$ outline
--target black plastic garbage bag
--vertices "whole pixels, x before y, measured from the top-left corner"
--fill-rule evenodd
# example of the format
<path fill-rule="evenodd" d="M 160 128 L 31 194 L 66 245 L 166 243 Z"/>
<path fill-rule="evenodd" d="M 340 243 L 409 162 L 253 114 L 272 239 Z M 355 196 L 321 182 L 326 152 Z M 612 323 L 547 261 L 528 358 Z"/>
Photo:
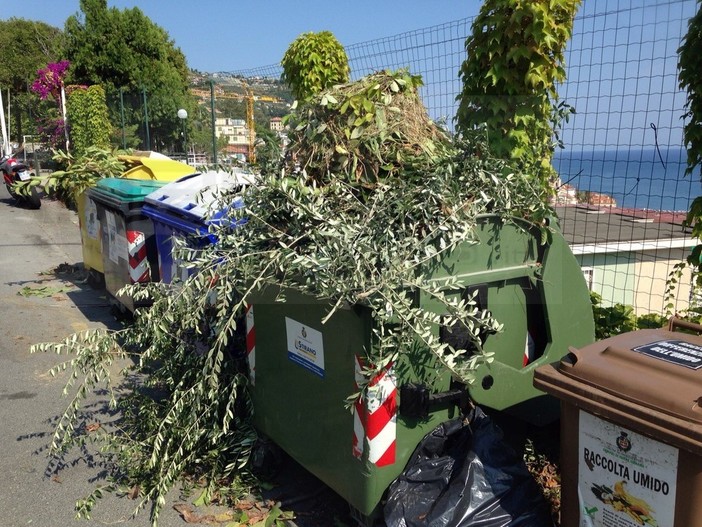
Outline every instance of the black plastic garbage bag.
<path fill-rule="evenodd" d="M 457 419 L 445 422 L 425 437 L 415 450 L 405 470 L 390 486 L 384 512 L 387 527 L 553 527 L 548 504 L 522 460 L 504 440 L 502 432 L 482 410 L 476 407 L 466 419 Z"/>

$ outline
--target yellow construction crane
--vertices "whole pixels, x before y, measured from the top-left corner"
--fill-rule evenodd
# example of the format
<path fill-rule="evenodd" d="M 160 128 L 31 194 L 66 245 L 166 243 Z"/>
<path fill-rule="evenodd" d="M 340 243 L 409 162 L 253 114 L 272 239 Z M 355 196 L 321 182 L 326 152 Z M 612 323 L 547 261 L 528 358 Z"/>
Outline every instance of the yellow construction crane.
<path fill-rule="evenodd" d="M 256 160 L 255 151 L 255 137 L 254 106 L 254 95 L 247 83 L 242 81 L 242 83 L 246 93 L 246 125 L 249 131 L 249 143 L 248 147 L 249 157 L 249 163 L 253 164 Z"/>
<path fill-rule="evenodd" d="M 219 93 L 215 92 L 215 98 L 221 98 L 238 100 L 242 100 L 246 102 L 246 118 L 245 122 L 246 126 L 249 131 L 248 138 L 248 155 L 249 163 L 254 163 L 256 159 L 255 152 L 255 143 L 256 137 L 254 115 L 254 101 L 281 103 L 285 103 L 285 101 L 276 97 L 271 96 L 255 95 L 247 83 L 243 81 L 241 81 L 246 94 L 230 93 L 219 90 Z M 210 91 L 192 88 L 189 91 L 198 98 L 205 99 L 210 97 Z"/>

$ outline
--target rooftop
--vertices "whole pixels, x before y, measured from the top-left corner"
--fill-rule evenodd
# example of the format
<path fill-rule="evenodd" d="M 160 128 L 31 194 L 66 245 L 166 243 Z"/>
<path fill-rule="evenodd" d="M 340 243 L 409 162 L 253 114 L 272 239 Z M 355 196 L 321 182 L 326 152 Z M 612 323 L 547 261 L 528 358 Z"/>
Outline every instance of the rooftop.
<path fill-rule="evenodd" d="M 576 254 L 682 247 L 690 245 L 694 242 L 691 236 L 691 228 L 682 226 L 687 213 L 682 212 L 662 211 L 608 207 L 600 207 L 588 205 L 578 205 L 574 206 L 556 206 L 555 210 L 559 218 L 564 237 Z"/>

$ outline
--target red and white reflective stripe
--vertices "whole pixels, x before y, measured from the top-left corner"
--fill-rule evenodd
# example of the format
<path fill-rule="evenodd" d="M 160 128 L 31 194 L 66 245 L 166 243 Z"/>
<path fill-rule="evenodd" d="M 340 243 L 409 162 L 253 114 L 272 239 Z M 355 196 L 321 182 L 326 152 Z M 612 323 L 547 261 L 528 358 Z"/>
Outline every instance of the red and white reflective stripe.
<path fill-rule="evenodd" d="M 354 424 L 353 455 L 358 458 L 362 458 L 367 451 L 368 462 L 380 467 L 395 463 L 396 453 L 397 388 L 392 364 L 371 379 L 362 397 L 357 400 L 354 406 Z M 362 369 L 359 357 L 355 357 L 355 370 L 357 387 L 362 380 Z"/>
<path fill-rule="evenodd" d="M 247 360 L 249 368 L 250 379 L 252 384 L 255 384 L 255 337 L 254 314 L 253 305 L 249 305 L 246 311 L 245 319 L 246 321 L 246 342 Z"/>
<path fill-rule="evenodd" d="M 129 263 L 129 275 L 132 283 L 148 282 L 150 279 L 149 267 L 147 257 L 146 239 L 143 233 L 139 231 L 126 230 L 126 234 L 128 243 Z"/>
<path fill-rule="evenodd" d="M 535 346 L 535 341 L 534 341 L 530 331 L 527 331 L 524 353 L 523 358 L 523 367 L 525 367 L 534 361 L 536 353 Z"/>

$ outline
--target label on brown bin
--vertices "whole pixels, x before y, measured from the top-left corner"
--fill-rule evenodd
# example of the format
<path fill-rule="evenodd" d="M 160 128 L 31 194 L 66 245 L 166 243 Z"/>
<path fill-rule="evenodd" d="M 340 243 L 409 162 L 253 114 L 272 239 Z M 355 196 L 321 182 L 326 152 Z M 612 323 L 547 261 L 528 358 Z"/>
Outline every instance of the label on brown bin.
<path fill-rule="evenodd" d="M 580 505 L 580 527 L 669 527 L 673 525 L 674 517 L 678 463 L 678 450 L 671 446 L 649 438 L 615 424 L 606 421 L 580 410 L 579 425 L 578 490 Z"/>
<path fill-rule="evenodd" d="M 633 348 L 633 351 L 664 361 L 696 370 L 702 368 L 702 347 L 683 340 L 661 340 Z"/>

